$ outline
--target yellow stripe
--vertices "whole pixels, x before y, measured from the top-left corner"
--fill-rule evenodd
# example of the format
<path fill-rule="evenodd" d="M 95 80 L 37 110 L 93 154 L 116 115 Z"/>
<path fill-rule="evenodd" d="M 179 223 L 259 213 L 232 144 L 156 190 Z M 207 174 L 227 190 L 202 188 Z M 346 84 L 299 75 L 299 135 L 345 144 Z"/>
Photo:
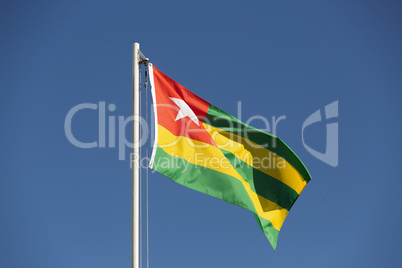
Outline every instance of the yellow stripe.
<path fill-rule="evenodd" d="M 162 148 L 167 153 L 172 156 L 181 158 L 190 163 L 208 168 L 226 174 L 235 178 L 242 182 L 243 185 L 254 205 L 255 209 L 259 216 L 271 222 L 274 228 L 279 231 L 288 213 L 287 210 L 261 196 L 257 195 L 250 187 L 249 183 L 244 180 L 229 162 L 223 154 L 221 150 L 214 146 L 198 141 L 187 138 L 182 136 L 178 137 L 174 135 L 169 131 L 160 125 L 158 125 L 158 146 Z"/>
<path fill-rule="evenodd" d="M 288 162 L 284 158 L 249 140 L 240 136 L 230 133 L 218 128 L 215 128 L 207 124 L 203 123 L 204 128 L 207 130 L 219 148 L 230 152 L 243 161 L 266 174 L 271 176 L 287 185 L 293 189 L 299 194 L 305 188 L 306 183 L 298 171 Z"/>

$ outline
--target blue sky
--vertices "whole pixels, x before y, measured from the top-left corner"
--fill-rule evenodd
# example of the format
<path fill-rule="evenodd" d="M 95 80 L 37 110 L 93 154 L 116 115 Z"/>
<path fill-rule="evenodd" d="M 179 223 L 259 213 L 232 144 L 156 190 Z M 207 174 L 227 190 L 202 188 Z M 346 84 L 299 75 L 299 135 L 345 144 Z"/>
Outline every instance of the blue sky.
<path fill-rule="evenodd" d="M 131 236 L 131 173 L 128 161 L 118 160 L 118 148 L 78 149 L 67 140 L 64 129 L 64 120 L 70 109 L 81 103 L 115 104 L 116 110 L 106 115 L 127 118 L 131 112 L 131 64 L 132 42 L 139 42 L 144 53 L 159 69 L 198 95 L 225 111 L 236 115 L 238 100 L 242 103 L 242 120 L 258 114 L 268 118 L 286 116 L 279 124 L 277 134 L 300 156 L 313 178 L 293 207 L 280 233 L 277 250 L 273 251 L 257 224 L 251 212 L 183 187 L 158 174 L 150 174 L 150 251 L 151 267 L 379 267 L 400 267 L 401 261 L 400 248 L 402 216 L 399 208 L 402 183 L 396 169 L 400 164 L 402 63 L 401 6 L 399 1 L 251 1 L 74 1 L 3 1 L 0 5 L 1 57 L 0 88 L 0 161 L 0 267 L 129 267 Z M 339 166 L 333 167 L 312 156 L 303 145 L 301 133 L 303 123 L 310 115 L 334 101 L 339 102 L 339 117 L 317 123 L 305 132 L 305 142 L 317 151 L 325 152 L 326 123 L 339 123 Z M 77 113 L 72 125 L 74 135 L 82 142 L 97 141 L 98 117 L 96 110 Z M 252 126 L 264 127 L 258 120 Z M 127 125 L 127 138 L 131 130 Z"/>

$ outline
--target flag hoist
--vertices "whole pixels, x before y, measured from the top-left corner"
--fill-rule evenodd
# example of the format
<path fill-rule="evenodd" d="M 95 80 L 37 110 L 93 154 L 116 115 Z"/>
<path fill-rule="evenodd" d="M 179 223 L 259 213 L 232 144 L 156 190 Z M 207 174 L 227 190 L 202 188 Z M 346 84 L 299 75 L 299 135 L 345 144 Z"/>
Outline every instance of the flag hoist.
<path fill-rule="evenodd" d="M 133 143 L 132 154 L 132 204 L 132 268 L 140 268 L 140 167 L 140 96 L 140 76 L 139 72 L 140 68 L 140 64 L 147 64 L 148 60 L 140 50 L 140 46 L 139 43 L 133 43 L 133 58 L 132 67 L 133 73 L 132 77 L 133 99 L 133 108 L 132 112 L 133 118 L 133 124 L 132 141 Z"/>

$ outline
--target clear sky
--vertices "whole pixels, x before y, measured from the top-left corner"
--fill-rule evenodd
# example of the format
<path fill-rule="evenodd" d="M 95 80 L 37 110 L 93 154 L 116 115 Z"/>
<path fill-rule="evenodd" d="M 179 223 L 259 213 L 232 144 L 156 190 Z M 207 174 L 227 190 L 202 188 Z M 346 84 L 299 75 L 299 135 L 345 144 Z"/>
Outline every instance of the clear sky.
<path fill-rule="evenodd" d="M 400 206 L 401 179 L 396 167 L 400 166 L 401 135 L 402 43 L 402 5 L 400 1 L 141 1 L 17 1 L 0 2 L 0 126 L 0 267 L 10 268 L 99 267 L 130 267 L 131 223 L 131 172 L 128 159 L 129 149 L 125 151 L 126 160 L 119 160 L 119 148 L 109 148 L 107 132 L 105 148 L 82 149 L 72 145 L 66 137 L 64 126 L 66 115 L 76 105 L 85 103 L 115 105 L 115 111 L 106 110 L 106 118 L 127 118 L 131 113 L 132 97 L 131 80 L 132 42 L 139 42 L 144 53 L 159 69 L 198 95 L 225 111 L 237 116 L 237 102 L 241 101 L 243 122 L 257 114 L 268 118 L 286 116 L 278 125 L 277 134 L 298 154 L 310 171 L 312 179 L 291 210 L 279 235 L 277 251 L 273 251 L 251 212 L 183 187 L 158 174 L 150 174 L 150 266 L 156 267 L 401 267 L 402 216 Z M 325 152 L 327 123 L 339 123 L 339 166 L 333 167 L 314 157 L 302 143 L 302 125 L 309 116 L 321 108 L 323 120 L 305 129 L 305 143 L 316 151 Z M 82 142 L 98 141 L 98 111 L 87 109 L 76 114 L 71 125 L 74 136 Z M 339 117 L 325 120 L 324 107 L 337 100 Z M 255 120 L 250 125 L 264 127 L 262 121 Z M 131 128 L 128 124 L 124 132 L 130 137 Z"/>

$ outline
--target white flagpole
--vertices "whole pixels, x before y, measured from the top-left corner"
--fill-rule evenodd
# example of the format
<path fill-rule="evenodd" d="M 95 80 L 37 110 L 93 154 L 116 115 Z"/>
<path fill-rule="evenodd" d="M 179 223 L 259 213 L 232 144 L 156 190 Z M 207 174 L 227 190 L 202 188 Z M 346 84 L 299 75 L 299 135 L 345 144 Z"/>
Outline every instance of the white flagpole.
<path fill-rule="evenodd" d="M 133 86 L 132 84 L 133 92 L 133 130 L 132 137 L 133 147 L 132 151 L 133 155 L 132 162 L 133 160 L 132 167 L 132 263 L 131 268 L 139 268 L 140 261 L 139 246 L 140 246 L 139 239 L 139 222 L 140 218 L 139 195 L 140 194 L 139 183 L 140 155 L 139 156 L 140 136 L 140 128 L 139 121 L 140 105 L 139 82 L 139 56 L 140 50 L 139 43 L 133 43 L 133 68 L 132 66 L 133 73 Z"/>

